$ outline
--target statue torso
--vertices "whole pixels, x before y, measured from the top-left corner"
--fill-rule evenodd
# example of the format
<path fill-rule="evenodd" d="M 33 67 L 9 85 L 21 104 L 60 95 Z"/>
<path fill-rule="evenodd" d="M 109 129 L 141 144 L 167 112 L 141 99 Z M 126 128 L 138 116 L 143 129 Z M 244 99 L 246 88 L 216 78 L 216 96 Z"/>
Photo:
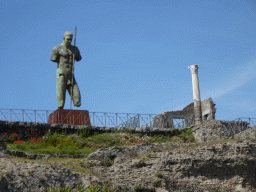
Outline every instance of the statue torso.
<path fill-rule="evenodd" d="M 71 68 L 71 67 L 73 64 L 73 56 L 76 56 L 76 52 L 77 52 L 75 47 L 74 46 L 70 46 L 67 48 L 63 47 L 65 46 L 60 45 L 58 46 L 59 48 L 59 59 L 58 66 L 60 67 L 62 66 L 67 68 Z"/>
<path fill-rule="evenodd" d="M 58 68 L 67 69 L 72 69 L 73 61 L 73 57 L 75 57 L 76 61 L 80 61 L 82 58 L 79 51 L 77 47 L 71 45 L 68 47 L 63 46 L 63 44 L 61 44 L 53 48 L 52 53 L 51 60 L 58 63 Z"/>

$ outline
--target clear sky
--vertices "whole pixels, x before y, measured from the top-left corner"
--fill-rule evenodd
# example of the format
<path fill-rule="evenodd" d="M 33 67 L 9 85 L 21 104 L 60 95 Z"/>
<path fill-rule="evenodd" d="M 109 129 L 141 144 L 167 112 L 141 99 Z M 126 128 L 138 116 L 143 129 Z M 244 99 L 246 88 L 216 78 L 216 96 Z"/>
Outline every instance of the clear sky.
<path fill-rule="evenodd" d="M 201 100 L 211 97 L 216 104 L 216 120 L 233 120 L 239 117 L 247 117 L 256 118 L 256 43 L 255 39 L 256 21 L 256 1 L 250 0 L 122 0 L 1 0 L 0 19 L 0 76 L 1 80 L 0 99 L 0 108 L 13 109 L 57 110 L 56 87 L 56 74 L 57 64 L 50 60 L 52 48 L 62 43 L 64 31 L 70 31 L 74 33 L 76 24 L 77 28 L 76 44 L 81 53 L 82 60 L 75 63 L 75 77 L 80 88 L 82 104 L 79 108 L 73 106 L 72 109 L 85 110 L 92 112 L 134 113 L 145 114 L 159 114 L 166 111 L 180 110 L 193 101 L 191 70 L 187 66 L 199 64 L 199 79 Z M 70 109 L 70 98 L 67 93 L 64 109 Z"/>

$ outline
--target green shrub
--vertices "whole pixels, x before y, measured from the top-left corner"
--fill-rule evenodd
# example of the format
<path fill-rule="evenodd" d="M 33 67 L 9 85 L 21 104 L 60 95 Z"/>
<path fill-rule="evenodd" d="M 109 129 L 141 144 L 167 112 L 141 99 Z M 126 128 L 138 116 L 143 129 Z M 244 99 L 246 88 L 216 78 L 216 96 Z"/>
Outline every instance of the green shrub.
<path fill-rule="evenodd" d="M 107 167 L 109 167 L 113 165 L 114 164 L 114 160 L 113 160 L 110 158 L 107 158 L 103 159 L 103 161 L 101 161 L 102 166 Z"/>
<path fill-rule="evenodd" d="M 49 138 L 48 139 L 46 142 L 47 148 L 50 149 L 54 149 L 52 148 L 58 149 L 56 148 L 61 149 L 74 148 L 72 149 L 77 150 L 80 148 L 77 146 L 75 146 L 75 142 L 70 138 L 65 136 L 56 137 L 58 136 L 54 136 Z"/>
<path fill-rule="evenodd" d="M 153 155 L 154 154 L 148 153 L 147 156 L 149 158 L 151 158 Z"/>
<path fill-rule="evenodd" d="M 191 141 L 189 142 L 194 142 L 195 141 L 195 137 L 194 139 L 192 128 L 186 128 L 185 130 L 181 131 L 181 134 L 177 136 L 179 136 L 183 141 L 184 139 L 184 142 Z"/>
<path fill-rule="evenodd" d="M 137 163 L 137 161 L 134 165 L 135 167 L 140 168 L 144 166 L 148 166 L 147 165 L 144 160 L 141 161 Z"/>
<path fill-rule="evenodd" d="M 108 182 L 104 182 L 103 192 L 116 192 L 116 187 L 114 186 L 110 186 L 112 185 Z"/>
<path fill-rule="evenodd" d="M 141 185 L 140 183 L 139 185 L 135 186 L 134 190 L 137 192 L 144 191 L 146 189 L 142 186 Z"/>
<path fill-rule="evenodd" d="M 154 175 L 159 178 L 163 178 L 163 174 L 160 172 L 158 172 Z"/>
<path fill-rule="evenodd" d="M 161 186 L 161 180 L 157 180 L 159 181 L 155 181 L 153 184 L 153 186 L 157 188 Z"/>
<path fill-rule="evenodd" d="M 45 179 L 41 177 L 41 178 L 38 179 L 42 182 L 45 182 L 47 180 Z"/>
<path fill-rule="evenodd" d="M 5 134 L 3 138 L 5 138 L 6 143 L 15 143 L 13 142 L 17 140 L 17 135 L 12 134 L 8 135 L 10 134 L 6 134 L 6 136 Z"/>
<path fill-rule="evenodd" d="M 92 182 L 88 188 L 87 187 L 88 192 L 101 192 L 101 189 L 98 183 L 94 182 L 93 183 Z"/>
<path fill-rule="evenodd" d="M 85 138 L 89 137 L 90 133 L 90 130 L 87 128 L 83 129 L 78 130 L 78 135 L 81 137 Z"/>

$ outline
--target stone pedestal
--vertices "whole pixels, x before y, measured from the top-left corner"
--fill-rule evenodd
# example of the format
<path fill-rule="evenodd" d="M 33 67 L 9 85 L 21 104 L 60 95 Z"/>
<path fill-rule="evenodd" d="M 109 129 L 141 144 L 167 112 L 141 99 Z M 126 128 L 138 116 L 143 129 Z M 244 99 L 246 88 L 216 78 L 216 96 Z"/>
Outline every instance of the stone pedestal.
<path fill-rule="evenodd" d="M 89 112 L 86 110 L 69 110 L 59 109 L 50 114 L 48 123 L 61 124 L 66 124 L 83 125 L 91 125 L 90 123 Z"/>
<path fill-rule="evenodd" d="M 200 94 L 199 84 L 198 75 L 198 69 L 200 65 L 192 65 L 188 67 L 191 71 L 192 75 L 192 81 L 193 91 L 194 105 L 195 121 L 195 125 L 201 125 L 202 121 L 201 103 Z"/>

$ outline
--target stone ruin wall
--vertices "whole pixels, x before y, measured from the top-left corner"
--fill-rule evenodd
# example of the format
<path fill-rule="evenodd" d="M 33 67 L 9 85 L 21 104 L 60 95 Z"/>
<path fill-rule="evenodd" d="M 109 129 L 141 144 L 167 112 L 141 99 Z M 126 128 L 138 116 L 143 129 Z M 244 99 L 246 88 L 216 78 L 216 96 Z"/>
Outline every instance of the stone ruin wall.
<path fill-rule="evenodd" d="M 201 102 L 202 117 L 203 119 L 201 120 L 207 120 L 208 117 L 209 119 L 210 120 L 215 120 L 215 116 L 216 110 L 215 105 L 211 98 L 209 98 Z"/>
<path fill-rule="evenodd" d="M 156 128 L 171 128 L 174 126 L 173 119 L 185 119 L 185 127 L 189 127 L 194 124 L 195 115 L 194 114 L 194 104 L 193 102 L 189 104 L 181 110 L 175 111 L 170 111 L 164 112 L 158 115 L 154 118 L 153 127 Z M 211 97 L 201 102 L 202 116 L 204 121 L 205 120 L 215 120 L 215 116 L 216 110 L 215 105 L 211 98 Z"/>
<path fill-rule="evenodd" d="M 228 121 L 208 120 L 203 122 L 201 126 L 193 126 L 192 128 L 193 134 L 196 140 L 200 143 L 202 143 L 214 141 L 225 139 L 242 139 L 255 138 L 256 134 L 256 126 L 252 127 L 248 127 L 248 122 L 242 122 L 240 123 L 241 127 L 241 129 L 236 128 L 238 127 L 233 126 L 232 130 L 227 127 L 227 124 L 231 124 L 233 122 Z"/>

